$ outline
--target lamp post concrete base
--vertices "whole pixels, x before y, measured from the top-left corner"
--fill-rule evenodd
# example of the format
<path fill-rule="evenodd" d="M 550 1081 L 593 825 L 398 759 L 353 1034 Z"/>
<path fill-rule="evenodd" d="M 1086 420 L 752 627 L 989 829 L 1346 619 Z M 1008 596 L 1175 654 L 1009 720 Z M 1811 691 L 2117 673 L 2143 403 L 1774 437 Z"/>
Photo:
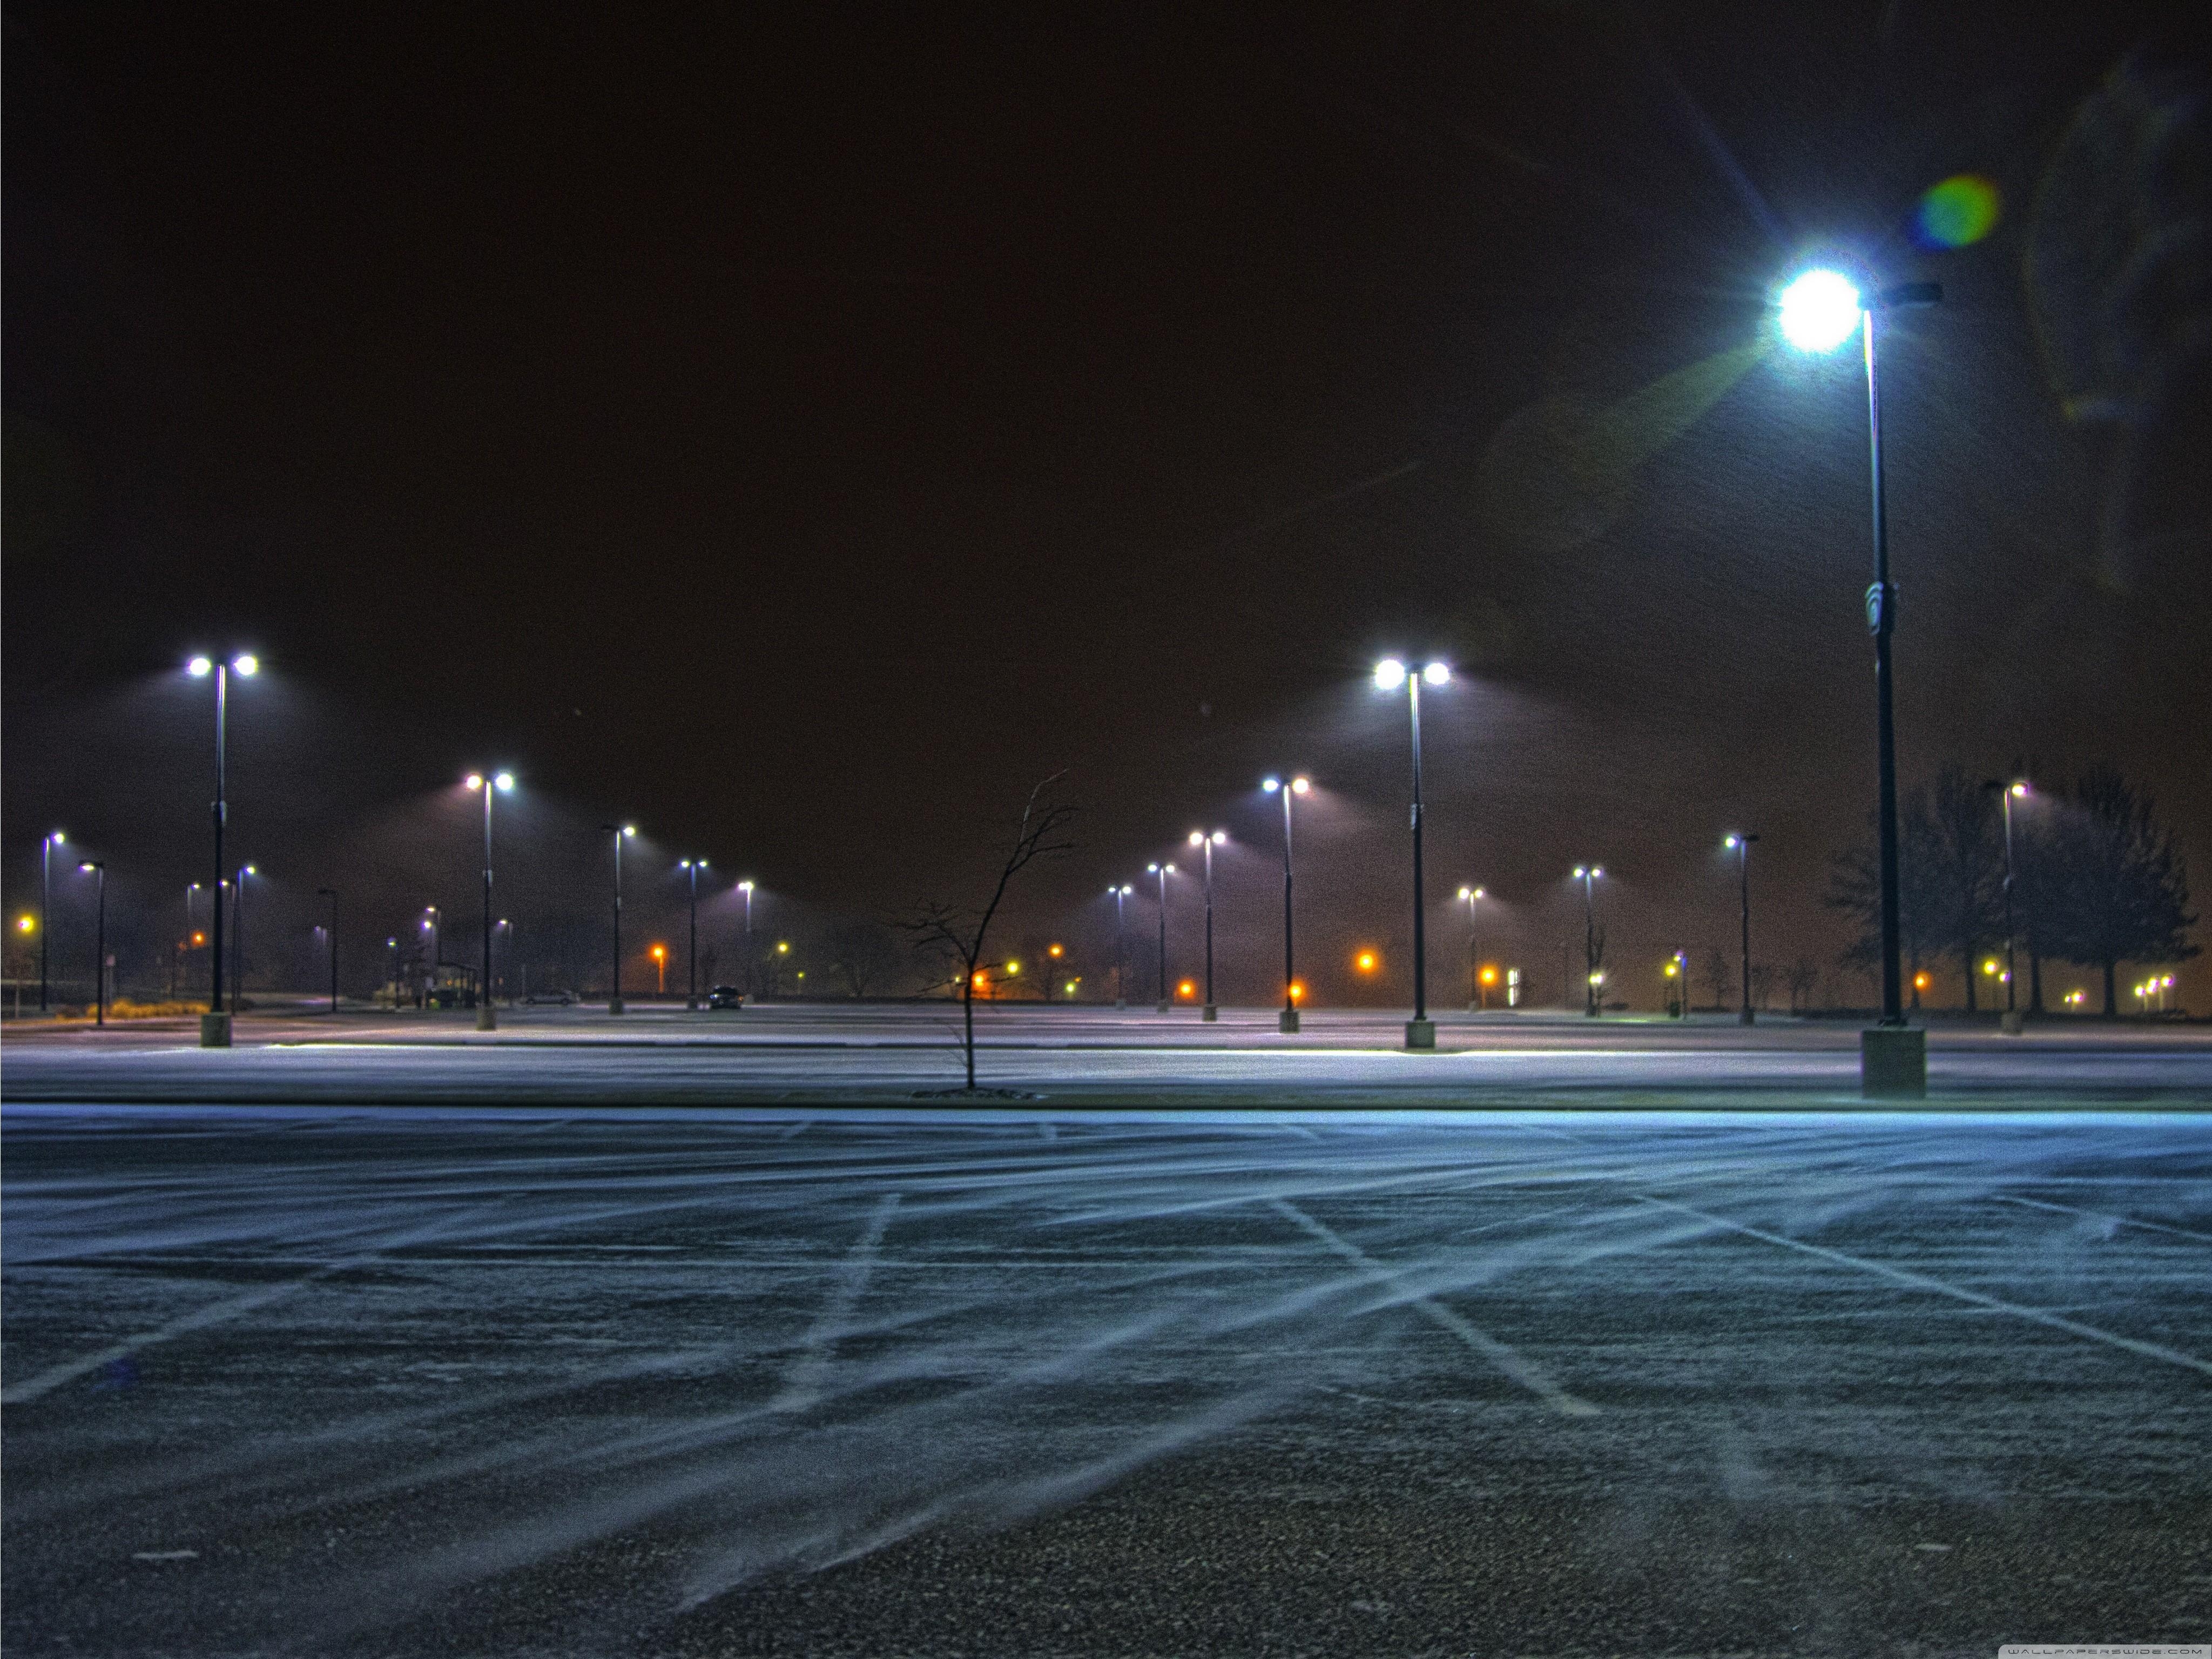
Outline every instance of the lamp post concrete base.
<path fill-rule="evenodd" d="M 1746 1008 L 1740 1012 L 1740 1023 L 1747 1027 L 1755 1024 L 1755 1011 Z"/>
<path fill-rule="evenodd" d="M 624 1002 L 618 995 L 611 999 L 608 1012 L 611 1015 L 621 1015 L 624 1011 Z"/>
<path fill-rule="evenodd" d="M 479 1005 L 477 1012 L 476 1029 L 480 1031 L 489 1031 L 496 1029 L 495 1012 L 488 1001 Z"/>
<path fill-rule="evenodd" d="M 1413 1019 L 1407 1022 L 1405 1030 L 1405 1047 L 1409 1050 L 1433 1050 L 1436 1046 L 1435 1026 L 1433 1021 L 1426 1019 Z"/>
<path fill-rule="evenodd" d="M 1279 1030 L 1283 1034 L 1297 1034 L 1300 1030 L 1300 1016 L 1297 1009 L 1287 1008 L 1280 1012 L 1279 1018 Z"/>
<path fill-rule="evenodd" d="M 1115 1007 L 1118 1012 L 1126 1011 L 1127 1006 L 1126 1000 L 1117 998 Z"/>
<path fill-rule="evenodd" d="M 1215 1022 L 1218 1018 L 1218 1006 L 1208 1003 L 1202 1009 L 1202 1020 L 1206 1022 Z"/>
<path fill-rule="evenodd" d="M 232 1016 L 226 1012 L 203 1013 L 200 1018 L 199 1046 L 203 1048 L 227 1048 L 232 1046 Z"/>
<path fill-rule="evenodd" d="M 1862 1095 L 1868 1098 L 1924 1098 L 1926 1095 L 1926 1035 L 1923 1029 L 1899 1026 L 1882 1026 L 1863 1030 L 1862 1036 Z"/>
<path fill-rule="evenodd" d="M 1162 1000 L 1157 1006 L 1156 1012 L 1164 1014 L 1170 1012 L 1170 1005 L 1167 1000 Z"/>
<path fill-rule="evenodd" d="M 2024 1016 L 2019 1010 L 2006 1011 L 2001 1017 L 2001 1030 L 2004 1035 L 2017 1036 L 2022 1035 L 2024 1024 Z"/>

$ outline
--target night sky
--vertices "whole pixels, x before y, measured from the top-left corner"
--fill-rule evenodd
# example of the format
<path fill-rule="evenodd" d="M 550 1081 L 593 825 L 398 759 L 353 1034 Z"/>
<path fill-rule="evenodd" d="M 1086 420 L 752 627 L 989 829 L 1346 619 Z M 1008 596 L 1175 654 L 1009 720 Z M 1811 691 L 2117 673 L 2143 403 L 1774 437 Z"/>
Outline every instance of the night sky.
<path fill-rule="evenodd" d="M 1235 836 L 1217 868 L 1223 1000 L 1267 1000 L 1279 968 L 1279 851 L 1264 772 L 1300 768 L 1322 786 L 1300 826 L 1303 963 L 1318 1000 L 1408 997 L 1406 713 L 1365 678 L 1384 652 L 1450 659 L 1461 678 L 1425 702 L 1435 1000 L 1452 1002 L 1463 947 L 1449 896 L 1464 881 L 1498 896 L 1486 948 L 1556 1000 L 1577 861 L 1603 862 L 1618 988 L 1650 1006 L 1662 954 L 1731 944 L 1735 886 L 1719 836 L 1754 827 L 1761 958 L 1832 961 L 1844 933 L 1819 903 L 1828 854 L 1862 834 L 1874 792 L 1864 392 L 1854 348 L 1814 361 L 1778 346 L 1769 303 L 1778 282 L 1814 254 L 1945 285 L 1943 307 L 1895 317 L 1883 343 L 1904 775 L 2121 766 L 2212 879 L 2212 261 L 2202 8 L 1911 4 L 1620 6 L 1560 3 L 1302 11 L 1117 6 L 1019 21 L 933 8 L 246 9 L 13 3 L 5 9 L 5 858 L 9 917 L 36 903 L 38 837 L 56 825 L 109 860 L 126 980 L 182 927 L 183 884 L 209 878 L 210 695 L 176 670 L 193 650 L 255 649 L 269 670 L 233 701 L 232 851 L 270 872 L 256 961 L 283 979 L 328 884 L 347 896 L 349 985 L 427 902 L 473 924 L 478 817 L 458 777 L 503 764 L 500 909 L 533 930 L 600 914 L 609 817 L 635 820 L 632 945 L 676 939 L 678 856 L 762 883 L 764 930 L 828 930 L 984 891 L 994 848 L 1032 782 L 1064 768 L 1081 846 L 1018 889 L 1005 943 L 1065 938 L 1093 990 L 1104 985 L 1109 880 L 1134 880 L 1200 823 Z M 1970 173 L 2001 192 L 1995 228 L 1956 248 L 1914 234 L 1923 191 Z M 67 882 L 54 947 L 89 959 L 82 883 Z M 1177 972 L 1195 969 L 1196 888 L 1174 896 Z M 1389 971 L 1363 988 L 1345 966 L 1356 945 L 1380 947 Z M 1868 1002 L 1867 982 L 1830 971 L 1822 996 Z M 1129 921 L 1147 958 L 1153 914 L 1141 884 Z M 729 947 L 720 880 L 706 924 Z"/>

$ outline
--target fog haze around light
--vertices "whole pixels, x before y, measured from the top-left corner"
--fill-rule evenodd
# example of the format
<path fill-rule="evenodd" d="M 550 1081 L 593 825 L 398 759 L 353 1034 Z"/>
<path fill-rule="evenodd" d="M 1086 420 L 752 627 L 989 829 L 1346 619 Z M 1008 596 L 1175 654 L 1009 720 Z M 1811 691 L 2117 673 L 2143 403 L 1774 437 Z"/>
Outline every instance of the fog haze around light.
<path fill-rule="evenodd" d="M 417 798 L 489 760 L 526 781 L 499 809 L 501 905 L 594 919 L 618 813 L 836 925 L 965 893 L 1029 787 L 1066 766 L 1081 847 L 1016 896 L 1015 930 L 1097 927 L 1098 888 L 1127 878 L 1133 972 L 1152 916 L 1141 870 L 1199 822 L 1231 829 L 1216 882 L 1221 995 L 1273 1000 L 1280 809 L 1252 781 L 1293 762 L 1328 785 L 1298 806 L 1302 975 L 1363 932 L 1396 972 L 1407 955 L 1405 700 L 1374 689 L 1380 658 L 1453 670 L 1421 690 L 1431 885 L 1479 878 L 1557 978 L 1553 883 L 1578 854 L 1618 869 L 1617 960 L 1728 942 L 1731 895 L 1709 851 L 1732 824 L 1760 829 L 1756 903 L 1775 955 L 1832 960 L 1842 936 L 1818 901 L 1829 852 L 1861 836 L 1871 792 L 1864 381 L 1856 351 L 1790 349 L 1776 298 L 1810 264 L 1944 284 L 1944 305 L 1882 320 L 1903 781 L 1949 762 L 2053 787 L 2109 761 L 2147 788 L 2201 873 L 2212 868 L 2212 781 L 2186 711 L 2212 705 L 2212 514 L 2197 458 L 2212 449 L 2198 301 L 2173 264 L 2190 215 L 2157 160 L 2204 153 L 2202 57 L 2165 7 L 2124 4 L 2027 28 L 2012 9 L 1722 8 L 1623 29 L 1588 8 L 1250 18 L 1200 8 L 990 31 L 902 12 L 860 36 L 802 13 L 708 17 L 682 42 L 535 13 L 106 21 L 36 0 L 10 9 L 5 91 L 7 556 L 0 671 L 7 902 L 32 891 L 39 836 L 63 822 L 110 858 L 110 937 L 143 952 L 204 863 L 210 689 L 179 666 L 251 643 L 267 668 L 230 690 L 232 836 L 305 897 L 270 920 L 306 932 L 319 884 L 345 891 L 348 976 L 425 901 L 469 911 L 470 832 Z M 675 927 L 674 901 L 635 843 L 638 940 Z M 55 945 L 84 930 L 58 889 Z M 1429 917 L 1441 985 L 1450 911 Z"/>

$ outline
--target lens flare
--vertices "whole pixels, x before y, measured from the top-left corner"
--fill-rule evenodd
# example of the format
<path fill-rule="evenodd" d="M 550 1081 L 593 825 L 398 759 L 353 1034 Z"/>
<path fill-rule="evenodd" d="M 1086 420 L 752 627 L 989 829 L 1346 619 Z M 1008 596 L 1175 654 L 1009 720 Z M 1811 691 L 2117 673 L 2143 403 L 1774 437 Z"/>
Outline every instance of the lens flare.
<path fill-rule="evenodd" d="M 1996 228 L 2001 216 L 2002 195 L 1996 185 L 1977 174 L 1959 174 L 1932 185 L 1919 200 L 1914 220 L 1915 238 L 1925 247 L 1960 248 L 1983 240 Z"/>

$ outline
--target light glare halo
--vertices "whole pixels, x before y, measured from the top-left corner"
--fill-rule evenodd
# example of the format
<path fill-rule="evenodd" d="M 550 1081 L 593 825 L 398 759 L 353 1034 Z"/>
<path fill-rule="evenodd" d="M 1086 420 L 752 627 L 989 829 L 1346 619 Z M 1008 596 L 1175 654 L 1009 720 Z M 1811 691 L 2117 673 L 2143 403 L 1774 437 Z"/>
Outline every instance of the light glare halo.
<path fill-rule="evenodd" d="M 1396 659 L 1385 659 L 1377 664 L 1374 672 L 1374 678 L 1377 688 L 1387 691 L 1395 690 L 1405 682 L 1407 676 L 1405 665 Z"/>
<path fill-rule="evenodd" d="M 1421 675 L 1425 682 L 1433 686 L 1442 685 L 1450 679 L 1450 671 L 1448 665 L 1440 662 L 1431 662 L 1424 669 Z"/>
<path fill-rule="evenodd" d="M 1780 297 L 1780 324 L 1785 337 L 1798 349 L 1813 352 L 1832 351 L 1848 340 L 1859 325 L 1863 304 L 1858 289 L 1839 272 L 1817 269 L 1800 276 L 1785 289 Z"/>
<path fill-rule="evenodd" d="M 191 658 L 186 666 L 186 672 L 194 678 L 203 678 L 211 672 L 213 665 L 208 657 L 203 655 Z"/>
<path fill-rule="evenodd" d="M 233 668 L 242 677 L 250 678 L 256 674 L 258 669 L 258 659 L 251 654 L 241 654 L 234 660 Z"/>

